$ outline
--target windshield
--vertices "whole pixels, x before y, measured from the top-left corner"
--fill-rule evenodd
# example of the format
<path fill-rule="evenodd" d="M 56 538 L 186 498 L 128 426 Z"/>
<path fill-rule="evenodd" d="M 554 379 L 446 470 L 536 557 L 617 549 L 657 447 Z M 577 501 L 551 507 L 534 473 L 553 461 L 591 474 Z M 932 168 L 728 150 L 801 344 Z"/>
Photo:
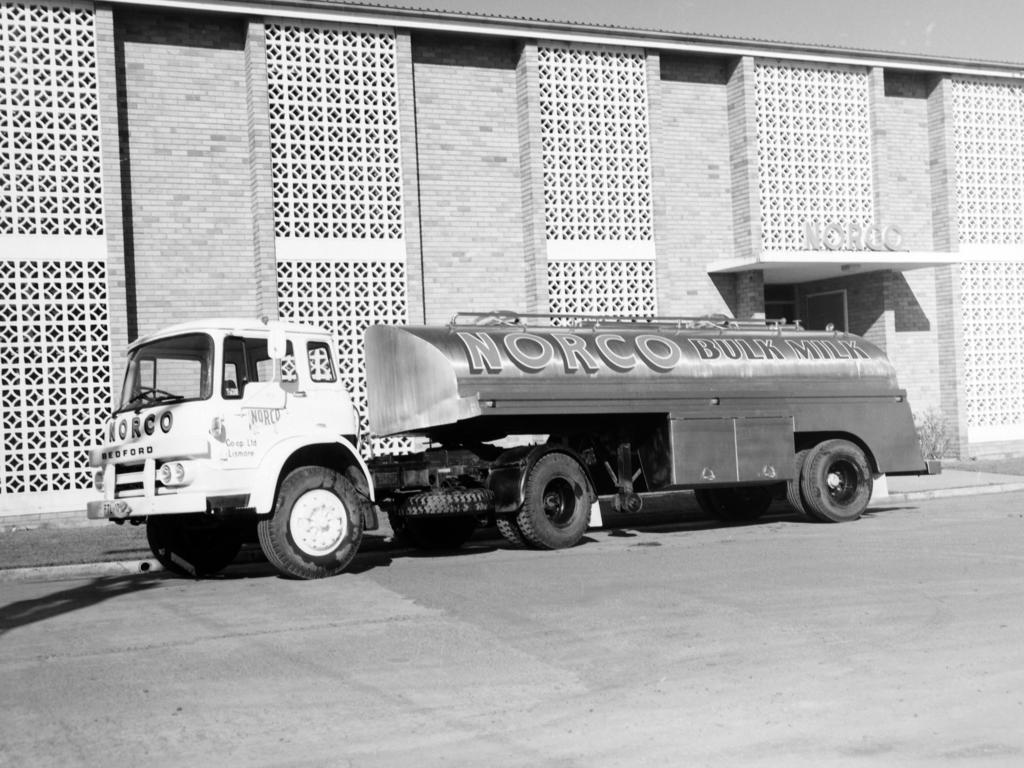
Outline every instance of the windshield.
<path fill-rule="evenodd" d="M 159 403 L 206 399 L 211 396 L 214 353 L 213 341 L 209 335 L 197 333 L 159 340 L 133 350 L 129 355 L 127 372 L 118 411 L 140 408 Z"/>

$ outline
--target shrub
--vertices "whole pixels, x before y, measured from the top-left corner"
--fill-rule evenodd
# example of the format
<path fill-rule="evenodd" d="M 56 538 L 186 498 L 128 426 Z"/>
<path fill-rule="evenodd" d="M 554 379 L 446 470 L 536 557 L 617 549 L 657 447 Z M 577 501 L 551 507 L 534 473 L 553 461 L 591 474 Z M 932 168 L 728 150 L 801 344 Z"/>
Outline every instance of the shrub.
<path fill-rule="evenodd" d="M 954 439 L 950 432 L 947 420 L 937 408 L 931 408 L 920 414 L 915 414 L 914 420 L 918 438 L 922 453 L 925 459 L 940 459 L 953 454 Z"/>

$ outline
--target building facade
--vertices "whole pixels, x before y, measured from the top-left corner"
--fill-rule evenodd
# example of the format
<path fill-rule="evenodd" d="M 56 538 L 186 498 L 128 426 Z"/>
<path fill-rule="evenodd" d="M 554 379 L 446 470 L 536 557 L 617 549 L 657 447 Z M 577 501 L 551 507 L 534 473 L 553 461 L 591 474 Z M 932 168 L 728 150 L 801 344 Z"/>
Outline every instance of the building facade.
<path fill-rule="evenodd" d="M 504 310 L 632 316 L 716 314 L 797 318 L 812 327 L 834 326 L 865 336 L 888 352 L 916 413 L 940 418 L 960 456 L 1024 452 L 1024 68 L 690 39 L 519 21 L 479 20 L 336 4 L 146 3 L 0 0 L 0 514 L 30 521 L 81 510 L 91 482 L 86 449 L 98 441 L 128 342 L 173 322 L 213 315 L 269 316 L 322 325 L 335 331 L 356 402 L 365 402 L 360 334 L 369 323 L 446 322 L 454 313 Z"/>

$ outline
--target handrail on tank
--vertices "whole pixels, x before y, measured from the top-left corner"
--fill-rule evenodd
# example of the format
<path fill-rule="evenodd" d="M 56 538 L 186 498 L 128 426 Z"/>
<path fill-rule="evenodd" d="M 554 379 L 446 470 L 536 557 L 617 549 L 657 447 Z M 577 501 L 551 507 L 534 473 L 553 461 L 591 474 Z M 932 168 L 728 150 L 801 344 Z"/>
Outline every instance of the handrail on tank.
<path fill-rule="evenodd" d="M 735 329 L 804 330 L 799 320 L 789 321 L 785 318 L 771 319 L 736 319 L 721 315 L 666 317 L 544 313 L 518 313 L 513 311 L 500 310 L 480 313 L 460 312 L 453 315 L 448 328 L 471 326 L 512 326 L 526 328 L 531 326 L 588 328 L 607 327 L 626 327 L 642 324 L 688 330 L 699 329 Z"/>

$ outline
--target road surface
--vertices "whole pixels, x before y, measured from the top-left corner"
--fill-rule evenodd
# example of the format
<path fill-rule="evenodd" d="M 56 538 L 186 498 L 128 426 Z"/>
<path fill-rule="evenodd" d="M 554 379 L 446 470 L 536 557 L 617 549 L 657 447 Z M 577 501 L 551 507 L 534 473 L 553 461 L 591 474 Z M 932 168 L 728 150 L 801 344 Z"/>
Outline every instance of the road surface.
<path fill-rule="evenodd" d="M 455 556 L 422 556 L 398 551 L 357 558 L 353 572 L 321 582 L 286 581 L 265 565 L 237 566 L 218 579 L 194 583 L 155 573 L 74 581 L 0 584 L 0 766 L 531 766 L 965 766 L 1024 765 L 1024 493 L 922 502 L 874 511 L 850 525 L 813 524 L 782 512 L 750 527 L 724 528 L 697 521 L 598 530 L 572 551 L 514 551 L 495 541 L 479 541 Z"/>

